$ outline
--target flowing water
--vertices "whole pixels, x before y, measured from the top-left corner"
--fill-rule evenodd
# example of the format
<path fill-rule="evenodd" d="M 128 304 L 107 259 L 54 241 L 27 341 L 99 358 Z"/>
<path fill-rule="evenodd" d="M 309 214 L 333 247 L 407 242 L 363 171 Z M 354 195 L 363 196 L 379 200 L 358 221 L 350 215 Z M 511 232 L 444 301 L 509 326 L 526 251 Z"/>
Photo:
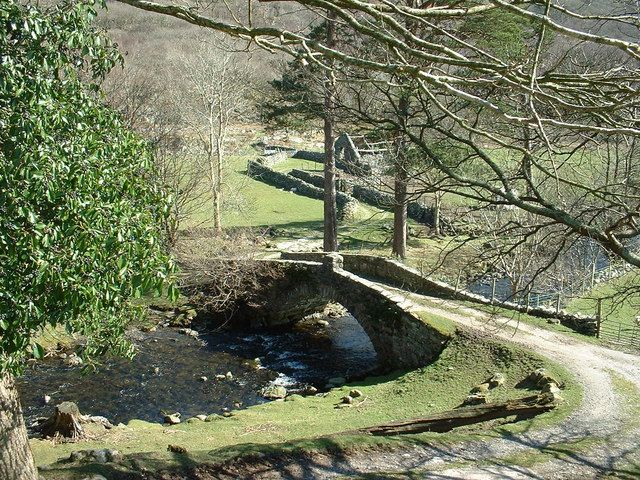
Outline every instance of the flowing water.
<path fill-rule="evenodd" d="M 20 383 L 24 412 L 28 421 L 38 417 L 51 415 L 54 406 L 64 400 L 78 403 L 81 413 L 105 416 L 113 423 L 126 422 L 132 419 L 162 421 L 160 410 L 182 413 L 182 419 L 201 414 L 220 413 L 226 409 L 246 407 L 268 401 L 261 396 L 261 389 L 271 383 L 284 386 L 292 392 L 311 385 L 322 389 L 330 378 L 339 377 L 353 378 L 365 376 L 377 367 L 376 354 L 368 337 L 352 316 L 330 320 L 329 326 L 321 326 L 315 321 L 302 322 L 292 329 L 280 332 L 265 332 L 228 331 L 202 334 L 197 338 L 179 334 L 176 330 L 167 328 L 151 333 L 134 332 L 131 337 L 137 348 L 137 354 L 133 361 L 109 358 L 97 372 L 84 374 L 79 367 L 67 367 L 61 359 L 47 359 L 26 372 Z M 222 375 L 232 372 L 233 379 L 216 380 L 215 375 Z M 44 404 L 44 395 L 52 396 L 49 405 Z M 260 359 L 259 365 L 254 362 L 255 357 Z"/>

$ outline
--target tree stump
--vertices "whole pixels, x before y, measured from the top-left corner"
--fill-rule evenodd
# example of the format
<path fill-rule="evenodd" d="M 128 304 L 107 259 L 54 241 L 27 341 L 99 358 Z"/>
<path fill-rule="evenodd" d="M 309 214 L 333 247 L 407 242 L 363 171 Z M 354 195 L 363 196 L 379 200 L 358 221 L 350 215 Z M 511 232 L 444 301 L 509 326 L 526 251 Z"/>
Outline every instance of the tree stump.
<path fill-rule="evenodd" d="M 51 417 L 40 425 L 39 430 L 45 437 L 62 437 L 74 439 L 78 439 L 84 437 L 84 431 L 81 425 L 81 415 L 78 406 L 72 402 L 63 402 L 55 407 L 55 411 L 52 417 Z"/>

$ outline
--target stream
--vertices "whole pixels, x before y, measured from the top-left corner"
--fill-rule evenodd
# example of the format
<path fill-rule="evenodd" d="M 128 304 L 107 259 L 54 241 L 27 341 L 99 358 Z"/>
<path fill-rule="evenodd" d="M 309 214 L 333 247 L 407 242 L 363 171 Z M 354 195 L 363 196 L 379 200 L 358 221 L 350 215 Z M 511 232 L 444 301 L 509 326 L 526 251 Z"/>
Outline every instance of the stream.
<path fill-rule="evenodd" d="M 365 332 L 351 315 L 347 315 L 323 325 L 317 320 L 306 320 L 285 331 L 224 331 L 202 334 L 197 338 L 181 334 L 176 329 L 162 328 L 153 333 L 131 332 L 130 336 L 137 349 L 137 354 L 132 361 L 111 358 L 105 359 L 97 372 L 83 373 L 81 367 L 69 367 L 59 358 L 48 358 L 29 368 L 19 382 L 25 417 L 28 423 L 39 417 L 52 415 L 54 405 L 64 401 L 76 402 L 82 413 L 103 416 L 115 424 L 135 419 L 157 422 L 162 421 L 160 410 L 181 413 L 183 419 L 199 414 L 221 413 L 228 409 L 243 408 L 269 401 L 261 396 L 261 390 L 270 384 L 281 385 L 291 392 L 303 390 L 310 385 L 322 390 L 332 377 L 361 378 L 378 368 L 375 351 Z M 216 375 L 223 375 L 231 371 L 232 379 L 216 380 Z M 50 404 L 45 404 L 44 395 L 51 396 Z"/>

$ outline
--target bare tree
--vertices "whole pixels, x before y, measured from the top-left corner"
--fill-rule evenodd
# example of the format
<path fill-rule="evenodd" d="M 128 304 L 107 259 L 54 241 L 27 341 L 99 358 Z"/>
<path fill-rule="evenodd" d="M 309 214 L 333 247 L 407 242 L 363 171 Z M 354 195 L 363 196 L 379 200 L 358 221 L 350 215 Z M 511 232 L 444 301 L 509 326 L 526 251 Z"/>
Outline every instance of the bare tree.
<path fill-rule="evenodd" d="M 221 214 L 223 202 L 224 175 L 232 125 L 247 113 L 250 103 L 253 76 L 244 62 L 223 44 L 214 45 L 202 37 L 199 41 L 197 54 L 182 62 L 182 67 L 185 77 L 185 87 L 179 98 L 180 103 L 188 106 L 184 111 L 184 119 L 189 126 L 189 133 L 197 137 L 200 153 L 197 157 L 206 169 L 209 181 L 214 232 L 218 235 L 222 232 Z"/>
<path fill-rule="evenodd" d="M 142 69 L 135 55 L 146 55 L 145 52 L 131 54 L 127 56 L 123 68 L 112 71 L 104 84 L 105 93 L 110 105 L 120 112 L 125 121 L 135 130 L 148 140 L 154 151 L 154 174 L 159 185 L 163 186 L 171 196 L 171 215 L 166 219 L 164 227 L 167 241 L 172 248 L 176 244 L 178 232 L 186 219 L 191 219 L 204 208 L 206 191 L 202 182 L 203 170 L 193 159 L 194 155 L 184 141 L 185 132 L 181 124 L 181 116 L 170 96 L 165 95 L 165 87 L 156 80 L 159 76 L 150 75 L 149 69 L 159 70 L 159 66 L 146 63 L 146 69 Z"/>

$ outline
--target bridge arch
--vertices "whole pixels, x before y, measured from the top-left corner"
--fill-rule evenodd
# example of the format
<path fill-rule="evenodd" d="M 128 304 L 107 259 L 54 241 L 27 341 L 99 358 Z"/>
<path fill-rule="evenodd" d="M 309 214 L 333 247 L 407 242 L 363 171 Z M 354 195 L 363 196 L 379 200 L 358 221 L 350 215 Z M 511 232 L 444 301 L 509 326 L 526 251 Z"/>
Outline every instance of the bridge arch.
<path fill-rule="evenodd" d="M 277 326 L 295 322 L 330 302 L 340 303 L 353 315 L 369 337 L 376 351 L 380 363 L 388 367 L 400 369 L 420 367 L 430 363 L 438 357 L 453 333 L 431 323 L 423 313 L 415 311 L 404 297 L 394 294 L 376 284 L 342 269 L 342 258 L 336 254 L 325 255 L 322 262 L 269 260 L 280 272 L 280 281 L 273 282 L 261 293 L 266 301 L 256 302 L 259 306 L 251 317 L 251 324 L 263 326 Z"/>

